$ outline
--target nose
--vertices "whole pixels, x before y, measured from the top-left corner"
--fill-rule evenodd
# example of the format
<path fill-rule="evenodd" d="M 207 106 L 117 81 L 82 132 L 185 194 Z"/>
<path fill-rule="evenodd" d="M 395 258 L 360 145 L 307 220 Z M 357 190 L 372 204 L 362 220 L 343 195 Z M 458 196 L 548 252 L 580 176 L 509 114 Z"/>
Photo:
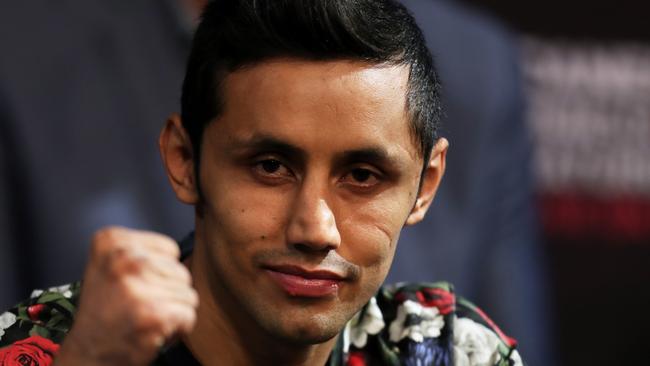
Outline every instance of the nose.
<path fill-rule="evenodd" d="M 340 246 L 341 238 L 338 230 L 334 213 L 329 206 L 324 198 L 313 191 L 303 189 L 299 194 L 292 209 L 287 229 L 287 239 L 290 244 L 297 248 L 302 250 L 315 251 L 334 250 Z"/>

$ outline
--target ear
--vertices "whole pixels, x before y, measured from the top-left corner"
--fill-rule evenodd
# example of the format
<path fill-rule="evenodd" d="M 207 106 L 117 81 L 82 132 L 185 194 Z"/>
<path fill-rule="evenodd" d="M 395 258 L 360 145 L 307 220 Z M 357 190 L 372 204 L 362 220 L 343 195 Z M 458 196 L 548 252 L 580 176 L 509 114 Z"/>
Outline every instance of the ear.
<path fill-rule="evenodd" d="M 179 114 L 174 114 L 169 117 L 164 126 L 159 137 L 159 149 L 166 171 L 168 178 L 177 197 L 183 203 L 195 205 L 199 202 L 198 187 L 195 180 L 195 172 L 192 143 L 187 132 L 183 126 Z"/>
<path fill-rule="evenodd" d="M 439 138 L 432 150 L 429 161 L 426 167 L 422 177 L 421 187 L 414 205 L 406 221 L 406 225 L 413 225 L 419 222 L 423 219 L 433 200 L 445 171 L 446 155 L 449 144 L 445 138 Z"/>

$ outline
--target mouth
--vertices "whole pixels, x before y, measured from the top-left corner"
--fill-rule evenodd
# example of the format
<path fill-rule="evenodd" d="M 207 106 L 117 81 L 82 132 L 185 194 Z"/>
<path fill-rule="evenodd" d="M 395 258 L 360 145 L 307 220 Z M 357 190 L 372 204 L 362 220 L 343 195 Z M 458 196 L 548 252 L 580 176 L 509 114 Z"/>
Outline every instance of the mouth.
<path fill-rule="evenodd" d="M 296 297 L 300 297 L 317 298 L 333 296 L 338 292 L 340 283 L 346 280 L 344 276 L 328 270 L 308 270 L 298 266 L 286 265 L 288 266 L 280 266 L 264 267 L 264 269 L 269 275 L 289 296 Z"/>

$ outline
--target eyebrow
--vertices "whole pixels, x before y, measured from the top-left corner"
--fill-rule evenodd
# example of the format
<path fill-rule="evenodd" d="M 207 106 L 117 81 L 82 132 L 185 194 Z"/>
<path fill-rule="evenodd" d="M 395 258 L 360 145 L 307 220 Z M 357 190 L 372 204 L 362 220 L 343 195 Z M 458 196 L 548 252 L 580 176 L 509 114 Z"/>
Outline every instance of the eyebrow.
<path fill-rule="evenodd" d="M 234 150 L 243 150 L 266 151 L 278 153 L 297 163 L 305 164 L 307 160 L 308 154 L 304 149 L 272 136 L 266 135 L 256 135 L 249 139 L 237 140 L 233 145 Z M 333 161 L 335 165 L 344 165 L 353 163 L 364 162 L 381 166 L 394 170 L 400 167 L 400 159 L 392 155 L 385 148 L 376 146 L 371 146 L 339 152 L 335 154 Z"/>
<path fill-rule="evenodd" d="M 256 135 L 249 139 L 237 139 L 233 145 L 233 150 L 244 150 L 267 151 L 274 152 L 302 161 L 306 160 L 306 153 L 303 149 L 281 140 L 267 135 Z"/>
<path fill-rule="evenodd" d="M 399 159 L 391 155 L 386 149 L 379 147 L 369 147 L 352 150 L 349 150 L 336 154 L 334 160 L 336 164 L 343 165 L 360 162 L 366 162 L 375 165 L 393 170 L 399 168 L 400 164 Z"/>

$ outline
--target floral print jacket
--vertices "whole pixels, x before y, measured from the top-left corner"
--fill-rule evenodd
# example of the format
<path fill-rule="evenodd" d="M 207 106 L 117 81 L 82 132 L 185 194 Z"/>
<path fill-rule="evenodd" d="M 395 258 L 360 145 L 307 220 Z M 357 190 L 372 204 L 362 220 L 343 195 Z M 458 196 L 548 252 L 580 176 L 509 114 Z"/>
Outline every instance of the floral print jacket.
<path fill-rule="evenodd" d="M 464 299 L 455 296 L 451 285 L 442 282 L 421 284 L 401 284 L 383 287 L 348 323 L 340 335 L 328 361 L 328 366 L 399 365 L 426 366 L 523 366 L 521 359 L 515 348 L 516 342 L 502 333 L 498 327 L 477 307 Z M 34 291 L 29 299 L 0 315 L 0 366 L 49 366 L 73 321 L 79 295 L 80 283 Z M 155 366 L 174 365 L 200 365 L 182 344 L 162 351 L 160 356 L 151 364 Z"/>

